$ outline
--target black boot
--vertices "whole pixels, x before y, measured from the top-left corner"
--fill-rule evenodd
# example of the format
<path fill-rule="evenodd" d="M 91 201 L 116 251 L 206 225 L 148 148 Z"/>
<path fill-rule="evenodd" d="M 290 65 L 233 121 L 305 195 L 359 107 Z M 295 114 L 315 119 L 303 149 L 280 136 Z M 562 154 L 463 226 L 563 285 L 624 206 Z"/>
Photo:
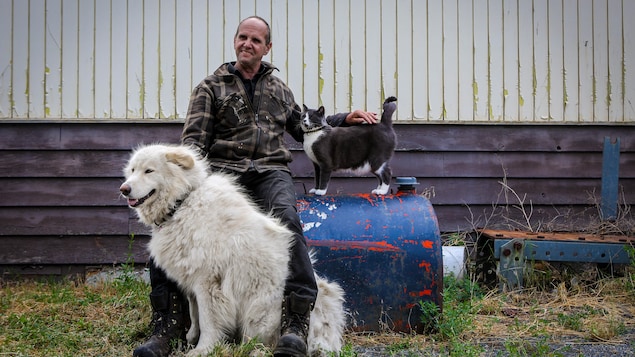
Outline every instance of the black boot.
<path fill-rule="evenodd" d="M 310 313 L 313 307 L 313 301 L 302 297 L 292 292 L 290 295 L 284 298 L 282 308 L 281 336 L 273 353 L 275 357 L 303 357 L 307 356 L 307 340 L 310 318 Z"/>
<path fill-rule="evenodd" d="M 178 343 L 178 340 L 184 339 L 186 330 L 186 323 L 189 319 L 189 315 L 187 303 L 181 294 L 177 293 L 170 293 L 166 291 L 158 294 L 150 293 L 150 298 L 153 310 L 152 324 L 155 326 L 152 334 L 148 341 L 135 349 L 133 353 L 133 357 L 167 357 L 170 353 L 174 344 Z"/>

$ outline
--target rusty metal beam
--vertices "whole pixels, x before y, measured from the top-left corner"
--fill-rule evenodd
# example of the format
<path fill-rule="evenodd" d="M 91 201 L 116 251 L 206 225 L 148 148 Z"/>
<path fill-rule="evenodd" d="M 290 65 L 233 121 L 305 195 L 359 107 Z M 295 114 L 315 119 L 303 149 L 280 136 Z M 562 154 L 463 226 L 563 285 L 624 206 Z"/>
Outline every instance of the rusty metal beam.
<path fill-rule="evenodd" d="M 486 238 L 498 240 L 496 239 L 527 239 L 539 241 L 557 241 L 580 242 L 610 243 L 619 244 L 628 244 L 635 245 L 635 237 L 615 235 L 604 235 L 570 232 L 536 232 L 514 231 L 482 229 L 477 231 L 480 234 Z"/>

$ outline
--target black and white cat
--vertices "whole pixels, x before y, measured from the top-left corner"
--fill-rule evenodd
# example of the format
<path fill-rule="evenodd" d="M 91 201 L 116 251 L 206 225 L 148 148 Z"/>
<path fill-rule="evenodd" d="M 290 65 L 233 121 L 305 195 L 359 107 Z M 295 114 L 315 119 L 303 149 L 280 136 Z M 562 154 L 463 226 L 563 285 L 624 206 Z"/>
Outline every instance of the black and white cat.
<path fill-rule="evenodd" d="M 315 171 L 315 187 L 309 191 L 317 195 L 326 194 L 332 172 L 339 170 L 345 170 L 358 175 L 372 173 L 378 178 L 379 184 L 376 189 L 372 190 L 373 194 L 384 195 L 388 193 L 392 175 L 389 162 L 393 155 L 396 144 L 396 136 L 392 126 L 392 116 L 396 109 L 396 98 L 391 96 L 384 101 L 381 121 L 376 124 L 357 125 L 346 127 L 331 127 L 327 122 L 325 116 L 325 110 L 322 105 L 317 109 L 309 109 L 304 105 L 300 124 L 304 133 L 304 150 L 313 163 Z"/>

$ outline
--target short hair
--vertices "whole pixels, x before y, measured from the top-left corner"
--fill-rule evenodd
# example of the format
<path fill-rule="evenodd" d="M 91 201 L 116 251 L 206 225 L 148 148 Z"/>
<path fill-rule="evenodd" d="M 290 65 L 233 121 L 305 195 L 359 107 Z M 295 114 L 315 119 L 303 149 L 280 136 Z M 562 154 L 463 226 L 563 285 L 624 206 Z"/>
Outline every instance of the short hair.
<path fill-rule="evenodd" d="M 267 32 L 265 36 L 265 44 L 267 45 L 271 43 L 271 29 L 268 23 L 265 19 L 261 17 L 256 15 L 252 15 L 240 21 L 240 22 L 237 28 L 234 38 L 238 37 L 238 33 L 239 29 L 243 22 L 249 19 L 257 19 L 261 21 L 265 24 L 267 28 Z"/>

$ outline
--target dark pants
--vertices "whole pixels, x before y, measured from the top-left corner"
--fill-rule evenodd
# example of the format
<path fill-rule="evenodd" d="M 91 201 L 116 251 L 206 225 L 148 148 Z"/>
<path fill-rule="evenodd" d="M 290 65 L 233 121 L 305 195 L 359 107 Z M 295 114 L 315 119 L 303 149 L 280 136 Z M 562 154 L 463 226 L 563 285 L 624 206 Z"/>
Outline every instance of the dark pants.
<path fill-rule="evenodd" d="M 300 219 L 297 213 L 295 189 L 290 172 L 277 170 L 263 172 L 249 171 L 239 176 L 239 183 L 244 186 L 257 204 L 266 212 L 270 212 L 281 220 L 294 233 L 295 243 L 291 249 L 290 272 L 285 289 L 285 297 L 293 292 L 302 298 L 314 302 L 317 295 L 317 287 L 304 236 Z M 174 293 L 177 285 L 172 281 L 151 260 L 150 265 L 150 279 L 153 293 L 167 290 Z"/>

